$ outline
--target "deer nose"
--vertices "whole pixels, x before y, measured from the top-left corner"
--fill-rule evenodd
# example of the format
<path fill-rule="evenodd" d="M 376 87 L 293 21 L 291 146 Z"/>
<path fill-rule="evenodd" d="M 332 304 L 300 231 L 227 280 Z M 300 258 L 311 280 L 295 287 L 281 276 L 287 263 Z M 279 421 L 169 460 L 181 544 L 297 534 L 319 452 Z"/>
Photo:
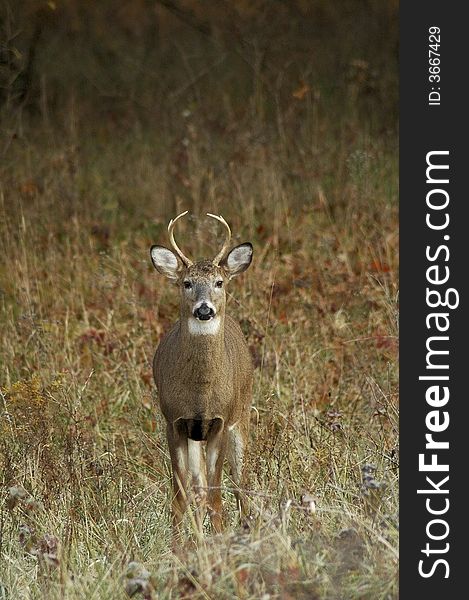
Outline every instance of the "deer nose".
<path fill-rule="evenodd" d="M 196 318 L 200 320 L 208 320 L 214 317 L 215 313 L 212 307 L 205 303 L 202 303 L 200 306 L 195 309 L 194 313 L 193 313 Z"/>

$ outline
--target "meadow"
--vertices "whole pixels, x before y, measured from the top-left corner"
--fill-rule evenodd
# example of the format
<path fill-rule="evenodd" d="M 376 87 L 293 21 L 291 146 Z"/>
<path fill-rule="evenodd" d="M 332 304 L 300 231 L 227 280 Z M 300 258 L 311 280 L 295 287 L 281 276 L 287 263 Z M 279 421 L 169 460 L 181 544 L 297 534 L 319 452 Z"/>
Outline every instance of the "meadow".
<path fill-rule="evenodd" d="M 202 11 L 196 2 L 142 2 L 130 3 L 21 3 L 2 12 L 2 67 L 0 179 L 0 600 L 41 599 L 193 598 L 263 600 L 389 600 L 398 598 L 398 198 L 396 8 L 394 2 L 232 3 L 229 31 L 222 14 Z M 168 245 L 166 230 L 169 219 L 185 209 L 192 214 L 177 232 L 182 247 L 193 257 L 211 256 L 224 235 L 204 213 L 223 214 L 233 230 L 233 244 L 252 241 L 255 257 L 249 270 L 231 283 L 227 311 L 240 321 L 256 365 L 249 459 L 250 520 L 239 522 L 228 473 L 223 480 L 227 527 L 224 534 L 197 536 L 189 515 L 186 543 L 177 556 L 171 551 L 169 458 L 150 365 L 159 339 L 178 317 L 178 291 L 152 268 L 148 252 L 152 243 Z"/>

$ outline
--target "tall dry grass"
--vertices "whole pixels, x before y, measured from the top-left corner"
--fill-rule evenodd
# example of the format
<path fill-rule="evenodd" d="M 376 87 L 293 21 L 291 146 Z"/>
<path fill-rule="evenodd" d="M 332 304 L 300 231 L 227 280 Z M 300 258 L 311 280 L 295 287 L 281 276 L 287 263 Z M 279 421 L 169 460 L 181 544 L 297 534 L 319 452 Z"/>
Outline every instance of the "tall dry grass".
<path fill-rule="evenodd" d="M 41 70 L 36 96 L 27 103 L 4 106 L 0 201 L 0 499 L 0 598 L 176 598 L 397 599 L 398 421 L 397 386 L 397 143 L 394 100 L 388 92 L 396 87 L 391 48 L 373 38 L 369 48 L 348 23 L 366 24 L 366 13 L 339 15 L 326 11 L 320 33 L 271 29 L 281 42 L 270 54 L 261 36 L 233 51 L 217 38 L 203 39 L 195 32 L 164 39 L 142 58 L 142 46 L 128 47 L 122 31 L 86 45 L 79 31 L 71 47 L 63 43 L 64 25 L 43 40 L 38 60 Z M 196 538 L 188 518 L 186 544 L 178 557 L 170 553 L 170 473 L 164 433 L 151 374 L 151 360 L 160 336 L 178 316 L 177 294 L 152 269 L 148 254 L 151 243 L 166 243 L 167 219 L 186 208 L 194 215 L 180 232 L 182 246 L 194 256 L 209 255 L 219 242 L 217 226 L 202 218 L 205 212 L 222 213 L 230 224 L 236 241 L 254 242 L 254 265 L 231 288 L 227 310 L 241 322 L 256 364 L 248 486 L 253 518 L 243 525 L 238 522 L 229 476 L 224 478 L 227 533 Z M 98 58 L 105 48 L 114 59 Z"/>

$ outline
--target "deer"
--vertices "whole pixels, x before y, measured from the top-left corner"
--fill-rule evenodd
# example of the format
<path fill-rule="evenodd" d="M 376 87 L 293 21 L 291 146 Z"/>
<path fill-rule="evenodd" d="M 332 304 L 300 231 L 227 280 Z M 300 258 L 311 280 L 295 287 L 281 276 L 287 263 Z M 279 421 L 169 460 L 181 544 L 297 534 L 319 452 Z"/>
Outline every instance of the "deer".
<path fill-rule="evenodd" d="M 174 230 L 176 223 L 189 212 L 185 211 L 169 221 L 168 232 L 171 249 L 158 245 L 152 245 L 150 251 L 151 261 L 158 272 L 176 283 L 179 290 L 180 308 L 179 319 L 160 341 L 154 357 L 153 372 L 160 407 L 166 423 L 166 434 L 171 462 L 172 480 L 172 513 L 173 535 L 178 538 L 184 514 L 191 503 L 195 499 L 200 526 L 208 510 L 213 530 L 219 534 L 224 528 L 221 488 L 223 467 L 226 457 L 230 467 L 239 514 L 246 514 L 246 498 L 242 491 L 245 480 L 245 459 L 248 443 L 253 381 L 253 365 L 250 352 L 239 324 L 225 312 L 227 283 L 250 267 L 253 255 L 253 245 L 247 241 L 230 249 L 231 229 L 223 217 L 207 212 L 207 216 L 216 220 L 224 226 L 225 238 L 223 245 L 213 259 L 205 259 L 194 262 L 183 254 L 175 241 Z"/>

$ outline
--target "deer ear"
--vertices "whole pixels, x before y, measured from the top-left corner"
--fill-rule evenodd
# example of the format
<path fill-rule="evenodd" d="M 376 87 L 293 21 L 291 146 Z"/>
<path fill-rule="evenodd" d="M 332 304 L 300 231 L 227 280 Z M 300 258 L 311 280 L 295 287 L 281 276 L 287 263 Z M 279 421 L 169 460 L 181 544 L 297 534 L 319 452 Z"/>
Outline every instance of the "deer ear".
<path fill-rule="evenodd" d="M 253 254 L 253 248 L 251 243 L 244 243 L 232 249 L 223 261 L 222 265 L 227 272 L 230 279 L 233 277 L 238 275 L 246 270 L 251 263 Z"/>
<path fill-rule="evenodd" d="M 152 262 L 157 271 L 169 278 L 169 279 L 176 280 L 181 269 L 181 265 L 175 254 L 170 250 L 162 246 L 153 245 L 150 250 L 150 254 Z"/>

